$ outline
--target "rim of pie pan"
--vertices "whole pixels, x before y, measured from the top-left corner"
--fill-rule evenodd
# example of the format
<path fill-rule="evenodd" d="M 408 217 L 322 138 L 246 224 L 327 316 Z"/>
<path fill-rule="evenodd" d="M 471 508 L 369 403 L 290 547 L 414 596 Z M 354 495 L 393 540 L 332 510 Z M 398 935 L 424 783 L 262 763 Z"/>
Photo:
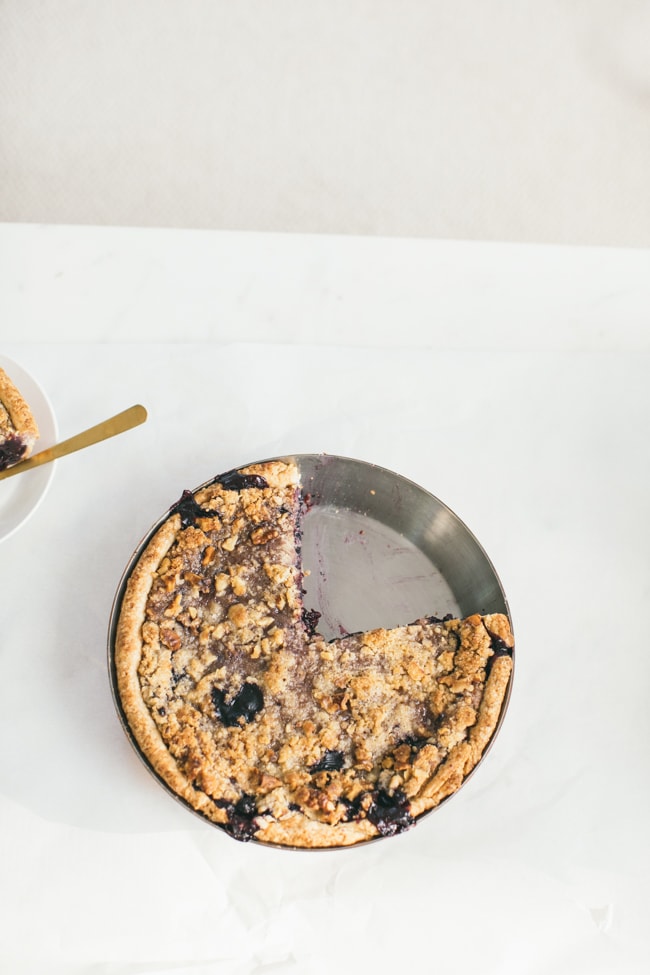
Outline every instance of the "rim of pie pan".
<path fill-rule="evenodd" d="M 405 625 L 429 616 L 461 618 L 475 614 L 506 614 L 514 633 L 512 619 L 504 589 L 491 560 L 471 530 L 443 501 L 410 479 L 375 464 L 343 456 L 324 454 L 290 454 L 239 464 L 234 471 L 271 461 L 294 461 L 299 468 L 303 497 L 309 496 L 308 512 L 303 516 L 301 554 L 305 608 L 320 612 L 318 632 L 327 639 L 367 630 Z M 176 793 L 152 767 L 135 738 L 121 704 L 115 668 L 115 637 L 124 591 L 130 575 L 150 539 L 170 515 L 171 505 L 147 531 L 127 562 L 114 597 L 108 629 L 108 667 L 113 701 L 125 734 L 143 763 L 165 791 L 194 815 L 225 833 L 223 826 L 209 819 Z M 456 791 L 416 818 L 418 824 L 455 797 L 482 764 L 497 738 L 508 708 L 513 685 L 515 654 L 512 650 L 513 669 L 495 730 L 479 761 Z M 351 849 L 391 837 L 379 835 L 350 846 L 307 848 L 250 840 L 260 846 L 303 851 Z M 193 489 L 193 494 L 213 484 L 225 472 L 220 473 Z"/>

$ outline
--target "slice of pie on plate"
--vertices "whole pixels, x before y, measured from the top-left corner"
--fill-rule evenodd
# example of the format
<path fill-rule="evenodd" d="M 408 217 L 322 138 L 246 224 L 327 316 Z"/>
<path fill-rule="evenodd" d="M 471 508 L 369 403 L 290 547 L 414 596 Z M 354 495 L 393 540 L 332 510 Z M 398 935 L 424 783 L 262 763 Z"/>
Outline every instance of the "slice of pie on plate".
<path fill-rule="evenodd" d="M 270 461 L 227 474 L 195 493 L 186 492 L 153 535 L 130 573 L 119 610 L 114 649 L 116 679 L 121 708 L 141 753 L 166 786 L 190 806 L 236 838 L 300 848 L 342 847 L 403 831 L 459 788 L 482 756 L 497 727 L 511 678 L 513 637 L 507 617 L 500 614 L 454 619 L 427 618 L 399 627 L 349 635 L 327 641 L 314 630 L 318 615 L 303 609 L 300 546 L 303 506 L 298 470 L 294 462 Z"/>
<path fill-rule="evenodd" d="M 30 408 L 23 396 L 4 369 L 0 368 L 0 472 L 29 457 L 39 436 L 39 430 Z"/>

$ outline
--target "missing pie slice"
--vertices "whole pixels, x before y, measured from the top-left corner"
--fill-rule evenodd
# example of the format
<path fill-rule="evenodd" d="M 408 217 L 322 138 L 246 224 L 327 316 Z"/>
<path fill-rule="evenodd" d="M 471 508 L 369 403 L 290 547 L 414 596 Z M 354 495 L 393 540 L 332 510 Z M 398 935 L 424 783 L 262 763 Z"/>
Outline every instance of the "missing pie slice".
<path fill-rule="evenodd" d="M 346 846 L 409 829 L 419 817 L 457 790 L 481 758 L 498 724 L 511 676 L 513 638 L 507 617 L 499 614 L 440 620 L 432 617 L 393 629 L 377 629 L 328 641 L 315 632 L 318 614 L 303 609 L 300 545 L 303 504 L 297 467 L 291 462 L 271 461 L 226 474 L 195 494 L 186 492 L 152 537 L 129 576 L 119 612 L 114 649 L 117 686 L 123 713 L 143 756 L 166 785 L 194 809 L 238 839 L 305 848 Z"/>
<path fill-rule="evenodd" d="M 28 404 L 18 389 L 4 370 L 0 367 L 0 472 L 29 457 L 39 436 L 38 427 Z"/>

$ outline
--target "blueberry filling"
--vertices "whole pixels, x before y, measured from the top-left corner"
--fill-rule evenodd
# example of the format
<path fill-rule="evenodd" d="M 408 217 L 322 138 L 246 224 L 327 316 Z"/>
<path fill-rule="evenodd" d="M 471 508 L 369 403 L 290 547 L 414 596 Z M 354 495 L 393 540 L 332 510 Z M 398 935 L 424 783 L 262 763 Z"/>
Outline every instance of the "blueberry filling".
<path fill-rule="evenodd" d="M 27 446 L 18 438 L 10 436 L 0 448 L 0 472 L 4 470 L 20 461 L 24 454 Z"/>
<path fill-rule="evenodd" d="M 320 760 L 309 768 L 310 773 L 314 773 L 322 771 L 337 771 L 343 768 L 344 760 L 344 756 L 341 751 L 333 750 L 326 750 Z"/>
<path fill-rule="evenodd" d="M 398 746 L 404 744 L 409 745 L 412 749 L 416 753 L 422 749 L 425 744 L 429 743 L 430 738 L 414 736 L 412 735 L 406 737 L 398 742 Z"/>
<path fill-rule="evenodd" d="M 488 630 L 491 640 L 491 646 L 495 656 L 511 655 L 511 648 L 509 648 L 503 639 Z"/>
<path fill-rule="evenodd" d="M 224 691 L 216 687 L 212 689 L 211 696 L 216 711 L 221 721 L 227 726 L 236 726 L 240 723 L 239 719 L 244 718 L 245 723 L 250 723 L 258 712 L 263 708 L 264 704 L 262 692 L 258 685 L 253 683 L 245 683 L 231 701 L 227 703 Z"/>
<path fill-rule="evenodd" d="M 452 613 L 448 613 L 442 618 L 434 616 L 430 616 L 426 617 L 426 622 L 433 624 L 445 622 L 449 621 L 455 618 Z"/>
<path fill-rule="evenodd" d="M 308 636 L 314 636 L 317 630 L 318 623 L 322 614 L 318 611 L 310 608 L 310 610 L 303 608 L 302 613 L 302 621 Z"/>
<path fill-rule="evenodd" d="M 406 796 L 400 790 L 396 790 L 392 795 L 381 789 L 372 793 L 372 802 L 366 814 L 367 818 L 377 829 L 381 836 L 391 836 L 409 829 L 415 825 L 415 820 L 410 814 L 410 805 Z"/>
<path fill-rule="evenodd" d="M 183 670 L 177 671 L 173 669 L 170 680 L 171 686 L 174 690 L 178 685 L 188 674 Z"/>
<path fill-rule="evenodd" d="M 249 488 L 264 489 L 269 487 L 268 483 L 262 476 L 253 474 L 243 474 L 237 471 L 232 471 L 216 477 L 215 481 L 227 490 L 240 491 Z"/>
<path fill-rule="evenodd" d="M 492 656 L 488 660 L 486 666 L 486 671 L 489 675 L 494 662 L 498 657 L 507 656 L 512 656 L 512 648 L 508 647 L 505 641 L 486 627 L 491 643 L 491 648 L 493 652 Z"/>
<path fill-rule="evenodd" d="M 213 517 L 215 513 L 202 508 L 196 501 L 192 492 L 185 489 L 180 499 L 170 510 L 171 513 L 179 513 L 181 520 L 181 527 L 186 528 L 194 524 L 199 517 Z"/>
<path fill-rule="evenodd" d="M 341 796 L 340 803 L 346 808 L 346 815 L 343 821 L 350 822 L 358 819 L 362 816 L 361 800 L 362 796 L 358 796 L 354 801 Z"/>
<path fill-rule="evenodd" d="M 492 649 L 492 656 L 489 657 L 485 665 L 485 671 L 486 675 L 490 674 L 494 665 L 494 661 L 501 657 L 512 657 L 512 647 L 509 647 L 502 638 L 485 627 L 490 638 L 490 645 Z"/>
<path fill-rule="evenodd" d="M 251 840 L 257 829 L 254 820 L 257 813 L 254 797 L 244 794 L 235 804 L 224 800 L 215 800 L 217 806 L 226 810 L 229 821 L 224 825 L 224 829 L 235 839 L 246 842 Z"/>

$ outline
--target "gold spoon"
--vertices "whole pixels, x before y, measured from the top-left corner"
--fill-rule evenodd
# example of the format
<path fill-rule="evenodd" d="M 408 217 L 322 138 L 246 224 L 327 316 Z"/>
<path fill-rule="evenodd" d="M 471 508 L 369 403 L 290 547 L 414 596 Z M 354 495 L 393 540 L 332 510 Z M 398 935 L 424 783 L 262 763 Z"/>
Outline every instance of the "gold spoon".
<path fill-rule="evenodd" d="M 128 430 L 144 422 L 147 418 L 147 411 L 142 405 L 134 405 L 126 410 L 70 438 L 40 452 L 0 473 L 0 480 L 23 472 L 112 437 Z"/>

